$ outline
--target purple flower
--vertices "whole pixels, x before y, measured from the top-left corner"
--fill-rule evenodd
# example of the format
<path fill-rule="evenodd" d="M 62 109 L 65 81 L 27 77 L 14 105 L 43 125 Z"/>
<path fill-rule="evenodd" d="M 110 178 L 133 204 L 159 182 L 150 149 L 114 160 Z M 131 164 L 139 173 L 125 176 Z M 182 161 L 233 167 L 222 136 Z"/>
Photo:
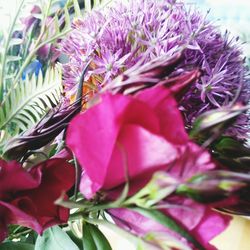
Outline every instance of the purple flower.
<path fill-rule="evenodd" d="M 66 96 L 71 97 L 75 92 L 82 71 L 86 63 L 91 59 L 91 64 L 85 80 L 89 83 L 102 86 L 108 84 L 117 76 L 134 65 L 139 61 L 148 62 L 163 55 L 170 56 L 185 48 L 183 58 L 175 74 L 179 74 L 184 71 L 198 68 L 202 69 L 202 76 L 189 90 L 180 102 L 180 108 L 185 116 L 186 126 L 190 129 L 195 118 L 204 111 L 231 104 L 236 101 L 247 103 L 249 95 L 249 88 L 247 80 L 247 73 L 239 43 L 236 39 L 229 38 L 229 34 L 222 35 L 215 26 L 208 22 L 203 15 L 195 10 L 185 8 L 184 3 L 170 0 L 145 0 L 141 1 L 131 1 L 127 4 L 116 2 L 113 7 L 105 7 L 101 12 L 93 11 L 85 19 L 76 21 L 73 26 L 73 30 L 70 34 L 61 44 L 61 51 L 68 56 L 69 62 L 63 65 Z M 238 137 L 244 137 L 247 131 L 248 119 L 243 116 L 238 122 L 239 126 L 229 130 L 231 134 Z"/>
<path fill-rule="evenodd" d="M 24 31 L 26 32 L 34 25 L 38 22 L 39 22 L 39 19 L 34 15 L 42 13 L 41 12 L 41 10 L 39 6 L 35 5 L 34 5 L 30 11 L 30 15 L 29 15 L 26 17 L 21 19 L 21 21 L 24 27 Z"/>

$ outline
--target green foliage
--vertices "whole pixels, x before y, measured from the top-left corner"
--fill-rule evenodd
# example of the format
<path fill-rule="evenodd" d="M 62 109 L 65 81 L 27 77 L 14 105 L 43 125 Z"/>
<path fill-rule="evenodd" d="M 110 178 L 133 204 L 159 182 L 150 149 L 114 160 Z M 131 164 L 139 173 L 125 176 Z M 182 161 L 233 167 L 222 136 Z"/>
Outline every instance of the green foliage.
<path fill-rule="evenodd" d="M 71 31 L 71 23 L 74 18 L 83 17 L 85 12 L 88 11 L 106 1 L 95 0 L 92 5 L 90 0 L 84 0 L 83 5 L 85 9 L 81 10 L 78 0 L 68 0 L 63 8 L 54 8 L 57 1 L 53 0 L 45 1 L 40 1 L 36 3 L 41 9 L 41 13 L 33 14 L 40 21 L 35 23 L 26 31 L 21 31 L 24 36 L 20 38 L 15 35 L 20 28 L 18 26 L 20 17 L 22 17 L 22 10 L 28 1 L 22 0 L 20 4 L 7 32 L 7 36 L 2 36 L 0 41 L 2 49 L 0 53 L 0 144 L 3 144 L 10 136 L 14 136 L 28 129 L 44 115 L 44 109 L 50 108 L 58 103 L 60 95 L 61 85 L 62 80 L 59 68 L 51 68 L 51 58 L 48 57 L 43 66 L 43 71 L 46 73 L 44 78 L 41 73 L 37 80 L 35 75 L 24 81 L 21 78 L 24 71 L 31 62 L 37 58 L 37 52 L 42 48 L 51 44 L 55 47 L 59 38 L 65 37 L 66 34 Z M 72 10 L 74 14 L 71 16 Z"/>
<path fill-rule="evenodd" d="M 1 244 L 0 245 L 0 250 L 34 250 L 34 245 L 26 243 L 20 242 L 6 242 Z"/>
<path fill-rule="evenodd" d="M 23 81 L 12 91 L 8 97 L 0 110 L 0 130 L 4 130 L 10 131 L 14 126 L 18 127 L 17 133 L 18 132 L 24 131 L 40 120 L 43 115 L 45 114 L 45 110 L 54 106 L 58 104 L 61 94 L 62 87 L 61 84 L 61 71 L 60 67 L 52 67 L 47 69 L 47 71 L 44 78 L 40 70 L 40 72 L 37 78 L 35 74 L 29 79 L 28 77 Z"/>
<path fill-rule="evenodd" d="M 66 233 L 58 226 L 55 226 L 48 229 L 44 232 L 42 236 L 38 236 L 35 246 L 35 250 L 79 250 L 79 249 Z"/>
<path fill-rule="evenodd" d="M 86 250 L 112 250 L 112 249 L 108 241 L 101 231 L 100 231 L 98 227 L 88 223 L 84 223 L 83 226 L 83 249 Z"/>
<path fill-rule="evenodd" d="M 74 243 L 78 246 L 79 250 L 84 250 L 83 247 L 82 240 L 76 236 L 75 235 L 72 231 L 67 231 L 68 236 L 69 236 Z"/>

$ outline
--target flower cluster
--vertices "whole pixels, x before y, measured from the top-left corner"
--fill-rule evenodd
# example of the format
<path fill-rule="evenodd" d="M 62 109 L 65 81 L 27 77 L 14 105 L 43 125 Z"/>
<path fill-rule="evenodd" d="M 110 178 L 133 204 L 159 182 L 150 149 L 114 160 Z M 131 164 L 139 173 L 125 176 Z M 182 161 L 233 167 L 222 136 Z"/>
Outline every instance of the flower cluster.
<path fill-rule="evenodd" d="M 201 13 L 191 9 L 187 10 L 184 3 L 178 1 L 162 0 L 152 1 L 145 0 L 141 1 L 128 1 L 128 4 L 115 3 L 115 7 L 106 8 L 100 12 L 94 11 L 87 15 L 85 19 L 75 20 L 72 33 L 61 44 L 61 51 L 68 56 L 69 62 L 64 65 L 64 84 L 68 98 L 74 96 L 76 87 L 79 82 L 80 76 L 86 63 L 91 61 L 91 65 L 86 78 L 91 91 L 97 86 L 104 86 L 117 76 L 134 65 L 139 61 L 148 62 L 155 58 L 164 55 L 170 56 L 183 49 L 183 59 L 178 68 L 177 74 L 186 70 L 198 68 L 202 69 L 202 76 L 190 89 L 183 98 L 179 105 L 185 116 L 186 126 L 190 127 L 196 117 L 204 111 L 228 105 L 236 101 L 247 103 L 249 95 L 249 87 L 247 87 L 246 70 L 240 47 L 236 39 L 231 39 L 228 33 L 221 35 L 217 28 L 207 21 Z M 244 137 L 248 121 L 244 115 L 238 122 L 238 128 L 233 129 L 229 132 L 239 137 Z"/>
<path fill-rule="evenodd" d="M 7 119 L 0 126 L 0 248 L 58 249 L 63 245 L 69 249 L 112 249 L 108 241 L 102 233 L 100 225 L 109 227 L 131 239 L 141 249 L 216 250 L 210 241 L 226 229 L 231 219 L 230 214 L 249 215 L 250 208 L 249 195 L 250 179 L 249 175 L 250 151 L 239 138 L 245 138 L 247 119 L 247 101 L 248 89 L 244 62 L 237 41 L 223 35 L 197 11 L 186 8 L 184 2 L 172 0 L 150 0 L 117 2 L 98 11 L 92 11 L 80 19 L 70 18 L 73 12 L 79 17 L 81 13 L 81 7 L 88 8 L 102 1 L 87 1 L 83 6 L 76 1 L 62 1 L 56 4 L 50 0 L 45 8 L 39 5 L 33 7 L 31 15 L 22 20 L 25 27 L 21 34 L 27 38 L 21 41 L 12 31 L 14 42 L 6 41 L 6 52 L 0 61 L 1 77 L 6 78 L 5 73 L 17 72 L 12 85 L 11 77 L 0 91 L 1 106 L 0 117 Z M 23 62 L 8 64 L 8 53 L 28 56 Z M 62 60 L 68 59 L 66 64 L 55 63 L 58 57 Z M 66 98 L 61 98 L 61 83 L 64 83 L 64 94 Z M 63 67 L 63 80 L 60 76 Z"/>

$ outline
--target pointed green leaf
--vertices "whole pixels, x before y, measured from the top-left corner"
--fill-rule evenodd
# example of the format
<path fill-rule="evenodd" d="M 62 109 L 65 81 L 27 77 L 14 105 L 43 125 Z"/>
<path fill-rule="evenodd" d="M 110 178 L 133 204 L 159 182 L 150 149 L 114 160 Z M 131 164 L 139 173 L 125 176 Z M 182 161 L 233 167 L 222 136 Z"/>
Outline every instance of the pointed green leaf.
<path fill-rule="evenodd" d="M 84 4 L 85 2 L 85 10 L 89 12 L 90 10 L 91 12 L 91 0 L 85 0 Z"/>
<path fill-rule="evenodd" d="M 23 58 L 19 56 L 7 56 L 6 62 L 9 63 L 7 62 L 12 62 L 21 60 Z"/>
<path fill-rule="evenodd" d="M 89 225 L 91 234 L 96 246 L 97 250 L 112 250 L 112 249 L 107 239 L 98 227 L 92 224 Z"/>
<path fill-rule="evenodd" d="M 49 68 L 46 73 L 44 78 L 43 76 L 41 70 L 37 78 L 34 74 L 30 79 L 28 78 L 23 82 L 17 86 L 17 88 L 12 91 L 5 101 L 1 109 L 0 116 L 1 116 L 0 125 L 0 129 L 4 129 L 4 128 L 12 123 L 16 123 L 23 130 L 25 127 L 25 130 L 38 121 L 44 114 L 44 110 L 45 110 L 54 106 L 59 102 L 61 90 L 62 89 L 61 82 L 61 69 L 57 67 L 53 68 Z"/>
<path fill-rule="evenodd" d="M 67 231 L 67 233 L 73 242 L 78 246 L 79 250 L 86 250 L 84 249 L 83 248 L 82 240 L 76 236 L 74 234 L 72 231 Z"/>
<path fill-rule="evenodd" d="M 86 250 L 99 250 L 96 247 L 96 245 L 91 233 L 90 224 L 88 223 L 84 223 L 83 226 L 83 249 Z"/>
<path fill-rule="evenodd" d="M 80 7 L 78 1 L 77 0 L 73 0 L 74 5 L 74 9 L 76 17 L 78 18 L 82 16 L 81 13 Z"/>

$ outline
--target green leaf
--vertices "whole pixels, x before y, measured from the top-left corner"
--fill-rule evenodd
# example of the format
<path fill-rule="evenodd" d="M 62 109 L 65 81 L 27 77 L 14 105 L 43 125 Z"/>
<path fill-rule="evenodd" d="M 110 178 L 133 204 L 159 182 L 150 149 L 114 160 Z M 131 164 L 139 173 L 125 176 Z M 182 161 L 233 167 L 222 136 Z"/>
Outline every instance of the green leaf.
<path fill-rule="evenodd" d="M 9 47 L 16 45 L 19 45 L 23 43 L 23 39 L 17 38 L 12 38 L 9 44 Z"/>
<path fill-rule="evenodd" d="M 21 130 L 25 130 L 29 128 L 38 121 L 45 114 L 44 109 L 51 108 L 58 104 L 59 100 L 61 96 L 61 70 L 58 66 L 54 68 L 48 68 L 44 78 L 40 71 L 38 78 L 34 75 L 30 79 L 28 78 L 23 82 L 17 86 L 17 88 L 12 91 L 5 101 L 2 107 L 0 107 L 0 130 L 2 130 L 13 125 L 18 126 Z"/>
<path fill-rule="evenodd" d="M 90 224 L 90 230 L 95 243 L 98 250 L 112 250 L 112 249 L 106 237 L 105 236 L 98 227 L 92 224 Z"/>
<path fill-rule="evenodd" d="M 22 57 L 18 56 L 7 56 L 6 62 L 8 63 L 9 62 L 13 62 L 18 61 L 22 59 Z"/>
<path fill-rule="evenodd" d="M 177 223 L 176 221 L 157 210 L 151 210 L 139 208 L 134 208 L 131 210 L 133 210 L 141 214 L 146 217 L 154 220 L 158 222 L 164 226 L 179 234 L 180 235 L 185 238 L 195 246 L 196 246 L 197 249 L 201 250 L 205 250 L 205 249 L 189 232 L 178 224 Z"/>
<path fill-rule="evenodd" d="M 75 14 L 77 18 L 80 17 L 82 17 L 80 7 L 78 1 L 79 0 L 73 0 Z"/>
<path fill-rule="evenodd" d="M 250 148 L 246 147 L 243 143 L 238 141 L 233 138 L 227 137 L 222 137 L 221 139 L 214 143 L 216 144 L 212 145 L 217 152 L 223 155 L 225 155 L 229 157 L 237 157 L 250 156 Z"/>
<path fill-rule="evenodd" d="M 108 241 L 104 235 L 99 229 L 98 227 L 92 224 L 86 223 L 84 223 L 83 226 L 83 246 L 84 250 L 112 250 L 112 249 Z"/>
<path fill-rule="evenodd" d="M 86 250 L 99 250 L 96 247 L 96 245 L 93 238 L 91 233 L 90 224 L 88 223 L 84 223 L 83 226 L 83 249 Z"/>
<path fill-rule="evenodd" d="M 0 250 L 34 250 L 34 245 L 26 243 L 20 242 L 6 242 L 1 244 L 0 245 Z"/>
<path fill-rule="evenodd" d="M 67 231 L 67 233 L 73 242 L 77 245 L 80 250 L 85 250 L 83 247 L 82 240 L 76 236 L 75 235 L 72 231 Z"/>
<path fill-rule="evenodd" d="M 77 246 L 70 238 L 67 234 L 67 233 L 62 230 L 59 226 L 55 226 L 48 229 L 44 232 L 42 236 L 38 236 L 35 246 L 35 250 L 79 250 L 79 248 Z"/>
<path fill-rule="evenodd" d="M 85 10 L 87 11 L 91 11 L 92 7 L 91 6 L 91 0 L 86 0 L 84 1 L 85 5 Z"/>
<path fill-rule="evenodd" d="M 13 32 L 15 31 L 15 27 L 17 23 L 18 18 L 20 14 L 24 4 L 24 0 L 22 0 L 20 1 L 15 14 L 12 20 L 11 20 L 7 35 L 5 39 L 3 39 L 3 44 L 0 46 L 4 49 L 3 50 L 1 58 L 0 77 L 0 101 L 2 101 L 5 89 L 6 82 L 5 84 L 4 80 L 4 77 L 8 70 L 6 66 L 8 65 L 6 64 L 10 61 L 10 57 L 7 56 L 11 41 L 13 38 Z"/>

